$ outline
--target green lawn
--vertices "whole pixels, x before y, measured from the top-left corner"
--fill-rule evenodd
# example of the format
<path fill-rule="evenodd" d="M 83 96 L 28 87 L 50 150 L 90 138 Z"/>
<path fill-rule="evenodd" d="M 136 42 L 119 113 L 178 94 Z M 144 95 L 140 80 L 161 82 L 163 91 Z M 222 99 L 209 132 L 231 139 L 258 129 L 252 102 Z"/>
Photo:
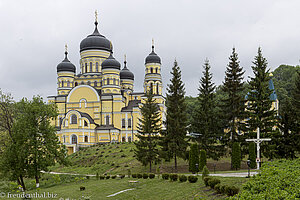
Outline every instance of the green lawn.
<path fill-rule="evenodd" d="M 127 178 L 121 179 L 95 180 L 95 177 L 88 180 L 85 179 L 84 182 L 75 183 L 75 182 L 59 184 L 51 187 L 46 187 L 44 186 L 39 189 L 38 193 L 48 192 L 57 194 L 57 197 L 65 199 L 69 198 L 78 200 L 83 194 L 85 197 L 90 196 L 90 199 L 128 199 L 132 200 L 134 199 L 153 200 L 158 199 L 156 200 L 166 199 L 164 200 L 187 199 L 223 199 L 226 197 L 215 194 L 214 190 L 204 186 L 202 179 L 200 176 L 197 183 L 184 182 L 184 183 L 167 181 L 162 179 L 154 178 L 156 179 L 137 179 Z M 221 178 L 221 183 L 235 185 L 239 187 L 249 179 L 244 178 Z M 133 190 L 124 192 L 112 197 L 106 197 L 109 195 L 131 188 L 128 184 L 129 180 L 139 180 L 139 186 Z M 84 186 L 86 189 L 84 192 L 80 191 L 80 186 Z M 30 190 L 29 193 L 33 193 L 37 190 Z"/>

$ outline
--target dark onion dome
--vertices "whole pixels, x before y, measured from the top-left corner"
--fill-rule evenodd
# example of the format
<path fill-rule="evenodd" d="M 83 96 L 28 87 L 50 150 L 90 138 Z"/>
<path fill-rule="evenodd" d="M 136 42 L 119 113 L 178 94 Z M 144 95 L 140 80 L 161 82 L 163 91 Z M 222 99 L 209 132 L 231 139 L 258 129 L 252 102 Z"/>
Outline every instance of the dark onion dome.
<path fill-rule="evenodd" d="M 103 71 L 103 69 L 116 69 L 120 70 L 120 66 L 121 67 L 119 62 L 112 56 L 112 52 L 109 57 L 105 60 L 103 61 L 101 65 Z"/>
<path fill-rule="evenodd" d="M 127 79 L 134 80 L 134 74 L 127 68 L 126 63 L 127 65 L 126 59 L 124 62 L 124 67 L 120 72 L 120 79 Z"/>
<path fill-rule="evenodd" d="M 70 62 L 67 57 L 68 53 L 69 52 L 65 51 L 65 58 L 62 62 L 57 65 L 57 72 L 66 71 L 73 72 L 75 73 L 76 71 L 76 69 L 75 65 Z"/>
<path fill-rule="evenodd" d="M 146 64 L 151 63 L 157 63 L 161 64 L 161 60 L 159 56 L 154 52 L 154 45 L 152 45 L 152 52 L 146 57 L 145 62 Z"/>
<path fill-rule="evenodd" d="M 98 23 L 96 20 L 95 24 L 95 28 L 94 32 L 90 35 L 89 34 L 86 38 L 81 41 L 80 46 L 80 52 L 84 51 L 85 50 L 95 49 L 104 50 L 111 52 L 112 52 L 112 46 L 110 41 L 104 36 L 100 34 L 97 28 Z"/>

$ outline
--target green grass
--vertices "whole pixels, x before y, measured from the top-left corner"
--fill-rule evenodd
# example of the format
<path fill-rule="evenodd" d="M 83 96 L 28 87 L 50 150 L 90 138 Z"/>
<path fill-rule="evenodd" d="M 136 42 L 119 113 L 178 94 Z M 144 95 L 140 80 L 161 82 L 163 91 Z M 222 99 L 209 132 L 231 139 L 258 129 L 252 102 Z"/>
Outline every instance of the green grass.
<path fill-rule="evenodd" d="M 79 199 L 82 195 L 92 197 L 89 199 L 131 199 L 156 200 L 164 199 L 168 200 L 185 199 L 223 199 L 226 197 L 215 194 L 214 190 L 204 186 L 202 179 L 199 177 L 198 183 L 191 183 L 187 182 L 181 183 L 177 181 L 173 182 L 166 180 L 156 178 L 154 179 L 137 179 L 127 178 L 121 179 L 95 180 L 95 178 L 91 178 L 90 180 L 84 180 L 84 182 L 78 183 L 73 182 L 60 184 L 50 187 L 43 187 L 39 189 L 38 193 L 46 192 L 57 194 L 57 198 L 61 198 Z M 241 187 L 242 183 L 244 183 L 249 179 L 243 178 L 220 178 L 221 182 L 225 184 L 232 184 Z M 128 180 L 137 180 L 140 182 L 138 187 L 133 190 L 124 192 L 113 197 L 106 197 L 109 195 L 119 192 L 119 191 L 131 188 L 128 184 Z M 80 186 L 84 186 L 87 189 L 84 191 L 80 191 Z M 27 193 L 33 193 L 37 190 L 31 190 Z"/>
<path fill-rule="evenodd" d="M 51 171 L 60 172 L 72 173 L 85 174 L 97 174 L 95 173 L 104 174 L 104 173 L 111 174 L 127 174 L 128 169 L 133 173 L 138 173 L 149 172 L 149 167 L 142 166 L 140 162 L 138 162 L 134 156 L 134 151 L 135 145 L 132 143 L 123 143 L 121 144 L 114 144 L 98 145 L 87 148 L 84 148 L 77 152 L 68 156 L 71 164 L 70 166 L 61 166 L 57 164 L 56 166 L 50 168 Z M 213 173 L 213 164 L 216 164 L 216 171 L 220 171 L 229 170 L 227 166 L 230 166 L 230 158 L 224 157 L 218 161 L 214 161 L 208 158 L 208 163 L 207 165 L 211 173 Z M 174 167 L 174 162 L 172 161 L 170 162 L 164 162 L 158 165 L 153 165 L 152 172 L 156 173 L 155 172 L 157 167 L 160 166 L 160 172 L 163 173 L 165 172 L 170 173 L 175 172 Z M 188 173 L 188 162 L 182 159 L 178 159 L 178 173 Z"/>

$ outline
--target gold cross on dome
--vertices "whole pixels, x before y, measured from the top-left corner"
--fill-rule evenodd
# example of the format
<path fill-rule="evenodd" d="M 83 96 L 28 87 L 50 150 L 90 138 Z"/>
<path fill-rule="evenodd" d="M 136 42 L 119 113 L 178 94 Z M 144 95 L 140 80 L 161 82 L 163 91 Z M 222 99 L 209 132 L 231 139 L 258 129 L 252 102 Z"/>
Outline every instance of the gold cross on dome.
<path fill-rule="evenodd" d="M 67 44 L 65 44 L 65 52 L 67 52 L 68 48 Z"/>
<path fill-rule="evenodd" d="M 152 37 L 152 46 L 154 46 L 154 39 Z"/>
<path fill-rule="evenodd" d="M 98 22 L 98 13 L 96 9 L 95 12 L 95 21 Z"/>
<path fill-rule="evenodd" d="M 124 54 L 124 61 L 126 61 L 126 54 Z"/>

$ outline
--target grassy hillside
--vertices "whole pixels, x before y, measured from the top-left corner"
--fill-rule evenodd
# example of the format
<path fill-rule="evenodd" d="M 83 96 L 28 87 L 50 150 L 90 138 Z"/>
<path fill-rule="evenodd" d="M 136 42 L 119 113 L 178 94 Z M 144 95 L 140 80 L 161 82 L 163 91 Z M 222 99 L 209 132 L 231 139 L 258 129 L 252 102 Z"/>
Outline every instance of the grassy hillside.
<path fill-rule="evenodd" d="M 111 174 L 127 174 L 129 169 L 132 173 L 136 173 L 149 172 L 149 167 L 145 167 L 139 162 L 135 159 L 134 150 L 135 147 L 133 143 L 122 143 L 120 144 L 103 144 L 81 149 L 77 152 L 73 154 L 68 156 L 68 158 L 71 164 L 70 166 L 63 166 L 57 165 L 51 168 L 51 171 L 59 172 L 63 172 L 85 174 L 97 174 L 95 173 L 104 174 L 104 173 Z M 230 158 L 223 158 L 218 161 L 208 160 L 208 167 L 212 172 L 214 169 L 214 163 L 215 165 L 216 171 L 225 170 L 230 170 Z M 174 164 L 172 160 L 171 162 L 163 162 L 158 165 L 155 165 L 152 172 L 155 172 L 157 167 L 160 166 L 160 173 L 169 172 L 175 172 L 173 166 Z M 178 159 L 178 173 L 188 173 L 188 162 L 182 159 Z M 247 168 L 245 162 L 242 165 L 243 170 Z"/>

